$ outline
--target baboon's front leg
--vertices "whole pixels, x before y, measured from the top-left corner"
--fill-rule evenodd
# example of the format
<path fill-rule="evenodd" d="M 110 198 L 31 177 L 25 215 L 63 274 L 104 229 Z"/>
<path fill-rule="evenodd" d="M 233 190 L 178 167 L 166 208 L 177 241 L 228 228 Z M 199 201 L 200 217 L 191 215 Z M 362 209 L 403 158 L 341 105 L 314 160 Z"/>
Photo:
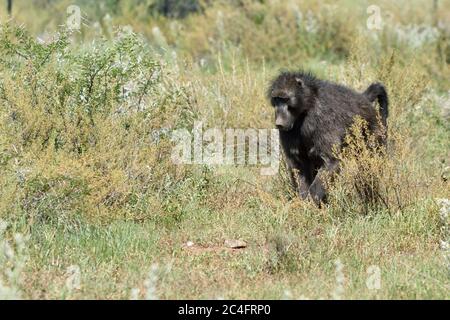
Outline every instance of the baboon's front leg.
<path fill-rule="evenodd" d="M 324 202 L 325 203 L 327 199 L 326 198 L 327 195 L 326 192 L 324 185 L 320 176 L 320 171 L 316 176 L 314 180 L 309 189 L 309 192 L 312 198 L 317 205 L 319 205 Z"/>
<path fill-rule="evenodd" d="M 334 160 L 325 161 L 325 165 L 318 171 L 314 179 L 309 188 L 309 193 L 316 204 L 319 205 L 327 202 L 327 193 L 323 181 L 323 177 L 322 177 L 324 173 L 328 173 L 328 174 L 336 172 L 338 169 L 338 161 L 333 159 Z"/>
<path fill-rule="evenodd" d="M 293 187 L 302 199 L 306 199 L 308 195 L 308 191 L 310 187 L 310 181 L 308 178 L 309 173 L 308 168 L 305 164 L 301 163 L 296 163 L 294 166 L 292 163 L 288 163 L 290 170 L 291 182 Z"/>
<path fill-rule="evenodd" d="M 301 169 L 295 168 L 291 170 L 291 179 L 293 186 L 298 193 L 301 199 L 306 199 L 308 195 L 308 191 L 310 186 L 306 178 L 305 174 Z"/>

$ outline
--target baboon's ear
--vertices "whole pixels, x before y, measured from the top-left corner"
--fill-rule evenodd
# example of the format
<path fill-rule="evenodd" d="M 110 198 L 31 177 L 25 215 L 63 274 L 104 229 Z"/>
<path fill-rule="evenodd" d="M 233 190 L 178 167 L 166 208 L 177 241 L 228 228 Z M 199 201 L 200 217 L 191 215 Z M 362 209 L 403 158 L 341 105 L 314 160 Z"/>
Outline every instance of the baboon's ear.
<path fill-rule="evenodd" d="M 303 80 L 299 77 L 295 77 L 295 80 L 297 84 L 301 87 L 305 86 L 304 85 L 304 84 Z"/>

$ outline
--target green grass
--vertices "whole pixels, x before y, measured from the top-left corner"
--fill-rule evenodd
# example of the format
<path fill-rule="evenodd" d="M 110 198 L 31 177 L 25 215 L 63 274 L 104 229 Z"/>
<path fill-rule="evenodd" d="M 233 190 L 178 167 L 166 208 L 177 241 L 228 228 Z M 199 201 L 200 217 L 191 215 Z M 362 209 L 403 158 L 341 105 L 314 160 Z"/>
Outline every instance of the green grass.
<path fill-rule="evenodd" d="M 101 41 L 94 28 L 83 27 L 80 33 L 67 37 L 63 31 L 54 45 L 36 43 L 35 36 L 61 29 L 68 1 L 53 2 L 44 8 L 38 0 L 32 6 L 16 0 L 14 20 L 0 25 L 0 217 L 8 226 L 0 236 L 0 298 L 69 299 L 128 299 L 136 294 L 141 299 L 154 295 L 161 299 L 336 299 L 449 299 L 450 279 L 448 265 L 449 253 L 441 245 L 450 240 L 448 216 L 442 219 L 438 211 L 447 210 L 436 199 L 450 198 L 449 172 L 450 125 L 442 110 L 448 96 L 450 64 L 449 1 L 441 1 L 435 13 L 426 1 L 418 0 L 408 7 L 377 0 L 387 25 L 376 39 L 365 27 L 367 2 L 346 1 L 334 8 L 331 2 L 299 3 L 296 9 L 281 1 L 264 5 L 254 0 L 240 5 L 221 2 L 206 6 L 204 11 L 179 20 L 148 14 L 142 1 L 138 7 L 123 3 L 117 8 L 111 1 L 103 8 L 77 1 L 89 21 L 99 21 L 110 12 L 113 26 L 130 24 L 139 36 L 127 36 L 112 33 L 104 21 L 101 25 Z M 351 171 L 345 172 L 332 190 L 330 205 L 318 209 L 310 202 L 289 198 L 283 170 L 274 176 L 260 176 L 258 166 L 229 166 L 175 165 L 171 160 L 170 130 L 183 128 L 192 129 L 194 121 L 203 121 L 205 128 L 273 128 L 273 115 L 264 95 L 268 84 L 281 68 L 309 68 L 321 77 L 340 82 L 362 91 L 373 81 L 382 81 L 387 86 L 391 103 L 389 123 L 392 155 L 373 159 L 359 155 L 367 165 L 367 176 L 379 179 L 386 206 L 365 207 L 354 192 Z M 414 48 L 394 37 L 408 28 L 408 24 L 435 27 L 434 17 L 442 22 L 438 38 Z M 317 33 L 307 33 L 294 16 L 297 9 L 306 17 L 307 11 L 320 29 Z M 368 289 L 372 266 L 381 273 L 379 289 Z M 67 285 L 73 266 L 80 271 L 80 287 Z M 223 244 L 230 239 L 245 240 L 247 248 L 233 250 Z M 16 232 L 29 237 L 24 246 L 14 240 Z M 158 38 L 152 28 L 157 26 L 164 38 Z M 336 267 L 336 260 L 342 264 L 342 271 Z M 15 26 L 27 21 L 24 29 Z M 349 9 L 356 15 L 348 19 Z M 155 140 L 155 132 L 164 132 Z"/>
<path fill-rule="evenodd" d="M 248 209 L 234 214 L 223 214 L 191 211 L 175 226 L 163 227 L 160 221 L 139 223 L 133 222 L 116 222 L 103 226 L 83 224 L 69 230 L 63 226 L 40 226 L 33 230 L 29 254 L 32 258 L 27 267 L 28 271 L 24 280 L 26 289 L 32 298 L 93 298 L 128 299 L 132 288 L 142 288 L 150 266 L 157 262 L 161 269 L 156 286 L 159 298 L 250 298 L 273 299 L 282 298 L 286 290 L 290 291 L 293 298 L 331 298 L 336 285 L 334 262 L 338 257 L 344 265 L 345 282 L 343 298 L 383 298 L 404 299 L 448 298 L 448 274 L 438 247 L 439 231 L 426 228 L 436 224 L 435 217 L 423 210 L 395 215 L 381 214 L 371 217 L 349 217 L 334 219 L 310 211 L 288 210 L 274 213 Z M 65 291 L 65 269 L 74 263 L 81 268 L 81 289 L 68 295 Z M 378 291 L 366 288 L 367 270 L 372 264 L 381 269 L 381 287 Z M 249 248 L 233 251 L 221 250 L 223 239 L 244 238 Z M 215 249 L 187 249 L 182 246 L 189 240 Z"/>

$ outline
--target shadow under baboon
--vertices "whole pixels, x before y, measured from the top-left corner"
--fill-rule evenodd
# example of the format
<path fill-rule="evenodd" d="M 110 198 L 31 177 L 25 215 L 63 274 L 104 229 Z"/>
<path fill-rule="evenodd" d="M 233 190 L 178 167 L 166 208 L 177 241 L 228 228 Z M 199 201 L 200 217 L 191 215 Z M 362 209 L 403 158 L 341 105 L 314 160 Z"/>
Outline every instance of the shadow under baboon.
<path fill-rule="evenodd" d="M 338 171 L 338 161 L 334 155 L 335 147 L 342 148 L 347 131 L 353 123 L 356 115 L 367 121 L 369 131 L 376 136 L 379 143 L 385 146 L 388 111 L 388 99 L 386 91 L 383 85 L 379 83 L 372 83 L 363 94 L 341 85 L 319 79 L 310 73 L 300 72 L 282 72 L 272 83 L 268 91 L 268 98 L 275 111 L 275 125 L 279 130 L 281 143 L 294 187 L 298 192 L 300 197 L 304 199 L 310 195 L 317 204 L 326 201 L 326 191 L 321 176 L 323 171 L 332 173 Z M 381 119 L 378 115 L 378 111 L 372 103 L 377 100 L 380 106 L 379 112 Z"/>

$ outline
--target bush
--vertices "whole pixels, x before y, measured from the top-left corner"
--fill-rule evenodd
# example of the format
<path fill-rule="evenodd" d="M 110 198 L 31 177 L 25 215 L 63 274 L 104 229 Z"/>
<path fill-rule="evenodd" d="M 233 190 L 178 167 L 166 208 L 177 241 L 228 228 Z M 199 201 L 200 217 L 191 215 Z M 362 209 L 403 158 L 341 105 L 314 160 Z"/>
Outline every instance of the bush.
<path fill-rule="evenodd" d="M 167 135 L 155 135 L 155 133 L 179 126 L 188 127 L 195 114 L 191 109 L 186 89 L 170 79 L 166 67 L 159 62 L 157 57 L 135 34 L 119 31 L 112 41 L 98 39 L 78 50 L 70 47 L 70 35 L 64 32 L 59 33 L 53 41 L 47 44 L 35 42 L 22 28 L 3 24 L 0 35 L 1 72 L 4 76 L 0 81 L 1 124 L 1 147 L 2 171 L 9 175 L 4 184 L 14 182 L 15 188 L 5 188 L 2 192 L 2 198 L 11 200 L 2 203 L 2 212 L 25 212 L 28 216 L 46 220 L 57 221 L 70 213 L 78 213 L 99 218 L 110 218 L 114 215 L 136 218 L 143 214 L 153 214 L 148 210 L 151 206 L 157 212 L 168 193 L 164 193 L 161 181 L 175 183 L 185 174 L 170 162 L 171 144 Z M 20 208 L 14 207 L 15 199 L 11 191 L 20 199 Z"/>

